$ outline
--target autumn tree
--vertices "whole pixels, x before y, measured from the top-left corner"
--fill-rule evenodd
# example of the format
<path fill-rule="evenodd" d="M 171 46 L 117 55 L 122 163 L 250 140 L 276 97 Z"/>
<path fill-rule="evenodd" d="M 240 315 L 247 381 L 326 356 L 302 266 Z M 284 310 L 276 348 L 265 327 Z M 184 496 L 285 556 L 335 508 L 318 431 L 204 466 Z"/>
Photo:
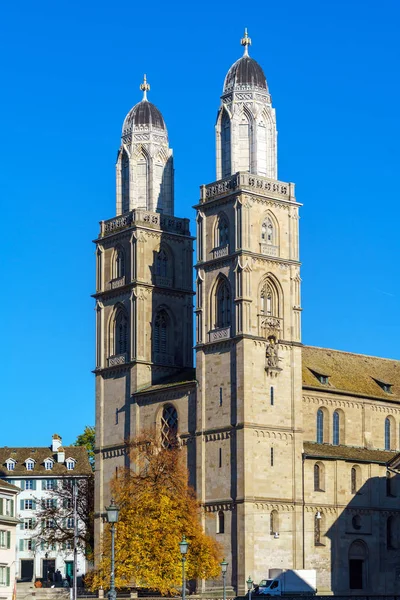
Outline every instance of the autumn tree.
<path fill-rule="evenodd" d="M 219 545 L 204 533 L 201 521 L 202 511 L 193 491 L 188 484 L 188 473 L 183 462 L 185 453 L 176 446 L 168 449 L 159 446 L 154 442 L 155 434 L 146 434 L 131 445 L 131 469 L 121 470 L 112 483 L 112 492 L 120 510 L 115 542 L 116 564 L 115 574 L 117 587 L 126 587 L 130 585 L 156 590 L 163 594 L 171 592 L 182 584 L 181 561 L 179 544 L 184 534 L 189 544 L 186 565 L 186 579 L 211 578 L 219 575 L 221 555 Z M 110 528 L 106 525 L 103 540 L 103 556 L 98 569 L 92 576 L 92 588 L 107 587 L 109 582 L 110 562 Z"/>

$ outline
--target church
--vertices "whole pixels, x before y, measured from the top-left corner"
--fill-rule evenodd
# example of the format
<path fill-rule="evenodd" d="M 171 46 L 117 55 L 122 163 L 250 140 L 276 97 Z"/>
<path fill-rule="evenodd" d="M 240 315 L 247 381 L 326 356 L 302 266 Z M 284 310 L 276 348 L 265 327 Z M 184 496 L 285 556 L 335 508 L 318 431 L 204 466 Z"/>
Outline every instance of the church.
<path fill-rule="evenodd" d="M 299 210 L 294 184 L 278 180 L 276 116 L 263 68 L 249 55 L 250 39 L 246 32 L 241 41 L 243 54 L 226 73 L 216 124 L 216 181 L 201 186 L 196 207 L 196 288 L 193 292 L 193 237 L 188 219 L 174 216 L 174 167 L 166 124 L 160 110 L 148 100 L 150 87 L 145 78 L 140 88 L 144 96 L 125 117 L 116 167 L 116 216 L 101 222 L 96 244 L 96 522 L 97 544 L 104 526 L 100 516 L 110 499 L 109 482 L 121 467 L 130 466 L 125 443 L 144 430 L 155 428 L 165 446 L 176 436 L 187 459 L 190 482 L 204 507 L 204 528 L 221 543 L 228 566 L 227 583 L 233 594 L 245 594 L 248 575 L 256 582 L 267 577 L 271 569 L 316 569 L 318 593 L 351 594 L 400 594 L 400 488 L 398 478 L 400 439 L 400 362 L 301 344 L 301 285 L 299 247 Z M 198 583 L 198 593 L 220 588 L 222 579 Z"/>

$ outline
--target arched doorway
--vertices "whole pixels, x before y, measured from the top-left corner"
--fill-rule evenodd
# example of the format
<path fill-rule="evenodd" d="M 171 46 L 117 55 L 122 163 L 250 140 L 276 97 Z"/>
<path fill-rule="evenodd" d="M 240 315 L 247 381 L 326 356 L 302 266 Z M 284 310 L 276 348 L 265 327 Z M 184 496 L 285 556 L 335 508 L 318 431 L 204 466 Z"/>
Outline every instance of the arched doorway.
<path fill-rule="evenodd" d="M 365 543 L 361 540 L 357 540 L 352 543 L 349 549 L 349 589 L 361 590 L 366 588 L 367 578 L 368 556 L 368 549 Z"/>

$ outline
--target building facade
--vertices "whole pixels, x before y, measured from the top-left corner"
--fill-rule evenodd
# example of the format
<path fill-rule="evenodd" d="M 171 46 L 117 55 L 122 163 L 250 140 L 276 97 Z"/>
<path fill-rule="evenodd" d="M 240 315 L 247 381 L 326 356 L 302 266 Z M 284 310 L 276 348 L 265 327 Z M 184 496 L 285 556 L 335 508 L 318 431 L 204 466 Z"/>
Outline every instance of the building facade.
<path fill-rule="evenodd" d="M 50 447 L 20 448 L 0 447 L 0 481 L 11 483 L 19 493 L 15 508 L 15 515 L 18 520 L 13 547 L 16 551 L 15 568 L 15 578 L 27 581 L 41 579 L 53 581 L 53 575 L 59 570 L 62 578 L 73 578 L 73 543 L 53 544 L 49 545 L 44 541 L 47 536 L 41 534 L 44 528 L 55 527 L 54 523 L 49 519 L 43 521 L 39 516 L 41 509 L 51 503 L 60 502 L 55 491 L 67 482 L 77 481 L 91 475 L 92 471 L 85 447 L 62 447 L 61 437 L 55 433 Z M 62 526 L 74 532 L 74 515 L 72 506 L 60 508 L 64 516 Z M 86 557 L 80 550 L 77 555 L 77 575 L 82 576 L 86 571 Z M 82 528 L 82 523 L 77 522 L 77 526 Z"/>
<path fill-rule="evenodd" d="M 119 467 L 130 466 L 125 443 L 142 431 L 155 428 L 165 444 L 171 432 L 179 435 L 187 460 L 190 480 L 204 508 L 204 528 L 221 542 L 228 564 L 228 583 L 238 595 L 244 593 L 249 573 L 255 581 L 266 578 L 271 568 L 316 568 L 319 591 L 329 593 L 400 593 L 396 561 L 400 558 L 396 535 L 400 517 L 396 499 L 397 475 L 388 465 L 399 449 L 400 405 L 400 362 L 305 346 L 301 342 L 301 286 L 299 252 L 299 209 L 294 184 L 278 180 L 276 115 L 262 66 L 249 56 L 250 39 L 246 32 L 241 42 L 245 52 L 226 74 L 216 126 L 216 181 L 201 187 L 196 210 L 197 245 L 195 313 L 196 319 L 196 371 L 192 370 L 191 347 L 192 312 L 191 265 L 192 241 L 187 220 L 173 216 L 173 170 L 164 121 L 158 109 L 147 100 L 148 82 L 142 83 L 144 97 L 125 118 L 117 166 L 117 216 L 101 223 L 97 246 L 96 471 L 97 545 L 102 531 L 101 513 L 109 499 L 109 483 Z M 212 581 L 206 587 L 219 587 L 222 581 Z"/>
<path fill-rule="evenodd" d="M 16 511 L 17 497 L 20 490 L 15 486 L 0 480 L 0 598 L 7 600 L 12 599 L 16 575 L 15 571 L 16 557 L 16 531 L 18 520 L 16 517 Z"/>

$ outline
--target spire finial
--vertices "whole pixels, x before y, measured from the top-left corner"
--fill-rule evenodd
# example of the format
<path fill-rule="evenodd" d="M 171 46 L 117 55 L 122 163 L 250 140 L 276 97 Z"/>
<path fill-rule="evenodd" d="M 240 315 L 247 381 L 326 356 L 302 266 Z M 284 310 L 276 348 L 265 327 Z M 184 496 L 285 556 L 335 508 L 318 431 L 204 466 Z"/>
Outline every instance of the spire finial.
<path fill-rule="evenodd" d="M 251 39 L 248 35 L 247 28 L 245 28 L 244 36 L 241 40 L 241 45 L 244 46 L 244 56 L 248 56 L 248 46 L 251 45 Z"/>
<path fill-rule="evenodd" d="M 147 91 L 151 90 L 150 89 L 150 85 L 147 82 L 146 74 L 144 74 L 144 77 L 143 82 L 140 86 L 140 90 L 144 91 L 143 92 L 143 100 L 147 100 Z"/>

